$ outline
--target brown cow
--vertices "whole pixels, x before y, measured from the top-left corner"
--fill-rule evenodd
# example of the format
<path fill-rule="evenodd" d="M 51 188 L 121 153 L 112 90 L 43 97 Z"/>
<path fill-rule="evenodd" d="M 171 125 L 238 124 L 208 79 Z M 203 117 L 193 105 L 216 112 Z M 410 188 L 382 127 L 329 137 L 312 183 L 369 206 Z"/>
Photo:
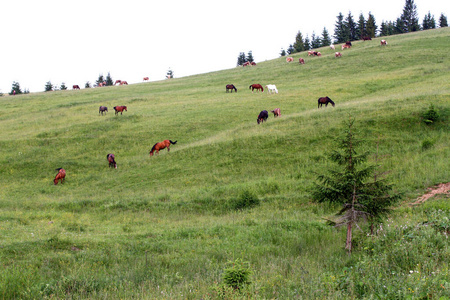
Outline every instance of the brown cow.
<path fill-rule="evenodd" d="M 299 58 L 299 63 L 301 64 L 305 64 L 305 62 L 303 58 Z"/>
<path fill-rule="evenodd" d="M 73 85 L 73 89 L 78 89 L 79 90 L 80 89 L 79 85 Z"/>

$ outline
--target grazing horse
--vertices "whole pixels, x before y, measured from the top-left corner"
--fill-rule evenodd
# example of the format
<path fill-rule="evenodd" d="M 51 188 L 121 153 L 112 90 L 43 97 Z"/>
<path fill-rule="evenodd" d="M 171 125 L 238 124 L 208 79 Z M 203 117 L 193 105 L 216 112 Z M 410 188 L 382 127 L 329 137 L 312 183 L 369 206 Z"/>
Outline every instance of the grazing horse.
<path fill-rule="evenodd" d="M 99 115 L 101 113 L 102 116 L 105 111 L 105 115 L 107 111 L 108 113 L 108 108 L 105 106 L 100 106 L 99 109 Z"/>
<path fill-rule="evenodd" d="M 386 45 L 388 44 L 386 40 L 381 40 L 381 46 Z"/>
<path fill-rule="evenodd" d="M 230 85 L 226 85 L 226 92 L 228 93 L 229 89 L 230 90 L 232 94 L 234 88 L 235 92 L 237 92 L 237 88 L 232 84 L 228 84 Z"/>
<path fill-rule="evenodd" d="M 322 106 L 324 103 L 326 107 L 327 106 L 329 102 L 330 103 L 331 103 L 334 108 L 335 104 L 327 95 L 326 97 L 322 97 L 318 99 L 318 108 L 322 107 Z"/>
<path fill-rule="evenodd" d="M 363 36 L 362 39 L 364 41 L 368 40 L 372 40 L 370 36 Z"/>
<path fill-rule="evenodd" d="M 127 106 L 116 106 L 115 108 L 114 106 L 115 114 L 116 115 L 118 115 L 119 111 L 120 112 L 122 116 L 123 112 L 123 111 L 127 111 Z"/>
<path fill-rule="evenodd" d="M 286 62 L 293 62 L 294 61 L 293 57 L 287 57 L 286 60 Z"/>
<path fill-rule="evenodd" d="M 143 81 L 149 81 L 149 77 L 145 77 L 144 76 Z"/>
<path fill-rule="evenodd" d="M 305 64 L 305 62 L 303 58 L 299 58 L 299 64 Z"/>
<path fill-rule="evenodd" d="M 263 89 L 262 85 L 258 84 L 253 84 L 249 86 L 249 89 L 252 89 L 252 94 L 255 89 L 258 91 L 261 90 L 261 92 L 264 92 L 264 87 Z"/>
<path fill-rule="evenodd" d="M 119 80 L 116 80 L 114 84 L 115 85 L 119 84 L 123 81 Z"/>
<path fill-rule="evenodd" d="M 54 181 L 54 185 L 58 185 L 57 184 L 60 179 L 62 185 L 63 181 L 65 181 L 66 172 L 65 169 L 61 168 L 56 169 L 58 172 L 56 176 L 55 177 Z"/>
<path fill-rule="evenodd" d="M 109 167 L 115 167 L 113 168 L 117 169 L 117 165 L 116 163 L 114 154 L 107 154 L 107 159 L 109 163 Z"/>
<path fill-rule="evenodd" d="M 273 91 L 274 92 L 278 94 L 278 91 L 275 85 L 271 84 L 265 86 L 267 89 L 267 91 L 270 95 Z"/>
<path fill-rule="evenodd" d="M 73 88 L 74 90 L 77 89 L 79 90 L 80 89 L 79 85 L 73 85 Z"/>
<path fill-rule="evenodd" d="M 168 152 L 170 152 L 170 146 L 171 144 L 175 144 L 178 142 L 176 141 L 174 142 L 170 140 L 164 140 L 164 141 L 156 143 L 152 148 L 149 153 L 150 156 L 154 156 L 153 155 L 156 150 L 156 154 L 159 154 L 159 151 L 165 148 L 167 148 Z"/>
<path fill-rule="evenodd" d="M 335 57 L 342 57 L 342 54 L 339 52 L 335 52 Z"/>
<path fill-rule="evenodd" d="M 250 64 L 251 66 L 255 66 L 257 64 L 255 62 L 251 62 Z"/>
<path fill-rule="evenodd" d="M 121 81 L 119 85 L 128 85 L 127 81 Z"/>
<path fill-rule="evenodd" d="M 276 108 L 276 109 L 270 111 L 274 114 L 274 118 L 275 117 L 281 116 L 280 108 Z"/>
<path fill-rule="evenodd" d="M 259 124 L 265 121 L 267 121 L 268 116 L 268 112 L 265 110 L 264 110 L 260 112 L 257 119 L 257 124 Z"/>

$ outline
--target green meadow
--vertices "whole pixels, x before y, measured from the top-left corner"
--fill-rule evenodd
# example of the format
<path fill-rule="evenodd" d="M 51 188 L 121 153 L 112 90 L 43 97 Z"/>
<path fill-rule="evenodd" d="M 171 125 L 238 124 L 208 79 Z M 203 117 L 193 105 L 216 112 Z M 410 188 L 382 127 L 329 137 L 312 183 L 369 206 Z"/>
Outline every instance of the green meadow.
<path fill-rule="evenodd" d="M 342 58 L 335 58 L 332 50 L 321 47 L 322 57 L 308 57 L 305 52 L 293 54 L 294 63 L 287 63 L 283 57 L 259 63 L 251 67 L 241 67 L 181 78 L 138 84 L 0 97 L 0 299 L 409 299 L 450 299 L 450 204 L 448 195 L 438 195 L 419 205 L 410 205 L 431 186 L 450 181 L 450 76 L 449 27 L 389 37 L 387 46 L 380 46 L 380 39 L 353 42 L 353 48 L 342 50 Z M 364 141 L 358 152 L 371 151 L 369 163 L 376 164 L 401 198 L 390 216 L 377 226 L 375 235 L 371 237 L 368 224 L 361 223 L 354 231 L 354 250 L 351 256 L 344 250 L 346 230 L 327 225 L 326 220 L 341 208 L 312 202 L 312 190 L 318 176 L 335 167 L 329 156 L 350 117 L 355 119 L 356 136 Z M 239 289 L 228 287 L 223 280 L 226 269 L 243 261 L 250 274 L 248 284 Z M 167 138 L 178 143 L 150 158 L 149 151 L 154 144 Z M 251 92 L 248 87 L 254 83 L 277 85 L 279 94 Z M 256 118 L 261 110 L 272 110 L 279 107 L 282 115 L 257 125 Z M 424 123 L 423 115 L 431 106 L 439 113 L 439 119 L 431 124 Z M 64 184 L 53 185 L 56 168 L 65 168 L 67 175 Z M 317 98 L 328 95 L 337 105 L 317 109 Z M 107 153 L 115 153 L 118 169 L 108 168 Z M 116 116 L 112 107 L 125 104 L 129 110 Z M 225 84 L 235 84 L 238 93 L 225 93 Z M 100 105 L 108 106 L 109 112 L 102 116 L 97 112 Z M 298 63 L 299 57 L 305 58 L 305 66 Z"/>

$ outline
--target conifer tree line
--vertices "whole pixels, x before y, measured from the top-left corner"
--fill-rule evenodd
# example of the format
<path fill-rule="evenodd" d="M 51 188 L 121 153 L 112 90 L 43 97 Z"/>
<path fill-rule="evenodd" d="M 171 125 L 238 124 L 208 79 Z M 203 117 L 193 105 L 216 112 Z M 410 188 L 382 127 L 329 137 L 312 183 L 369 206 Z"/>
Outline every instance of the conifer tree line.
<path fill-rule="evenodd" d="M 429 12 L 425 15 L 421 24 L 420 24 L 416 5 L 413 0 L 405 0 L 405 4 L 401 15 L 394 21 L 383 21 L 378 28 L 375 17 L 370 11 L 367 18 L 361 13 L 356 21 L 354 17 L 350 11 L 346 17 L 339 11 L 335 25 L 333 38 L 331 37 L 325 26 L 320 36 L 313 32 L 311 36 L 304 37 L 299 30 L 296 36 L 294 43 L 289 45 L 287 50 L 282 49 L 280 55 L 283 56 L 294 53 L 331 45 L 332 43 L 337 44 L 349 41 L 361 40 L 365 37 L 373 38 L 377 36 L 386 36 L 407 33 L 422 30 L 434 29 L 438 27 L 448 27 L 447 17 L 442 12 L 437 23 L 434 16 Z"/>

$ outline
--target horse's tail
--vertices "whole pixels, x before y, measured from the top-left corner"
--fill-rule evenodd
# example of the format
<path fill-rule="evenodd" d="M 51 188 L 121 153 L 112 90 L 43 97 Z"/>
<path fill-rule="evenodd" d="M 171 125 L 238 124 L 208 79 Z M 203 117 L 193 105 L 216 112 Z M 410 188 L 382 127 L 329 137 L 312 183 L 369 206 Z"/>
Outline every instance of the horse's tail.
<path fill-rule="evenodd" d="M 178 142 L 176 141 L 174 142 L 170 140 L 168 141 L 172 144 L 176 144 Z"/>
<path fill-rule="evenodd" d="M 252 85 L 250 85 L 249 88 L 250 90 L 252 87 Z"/>

